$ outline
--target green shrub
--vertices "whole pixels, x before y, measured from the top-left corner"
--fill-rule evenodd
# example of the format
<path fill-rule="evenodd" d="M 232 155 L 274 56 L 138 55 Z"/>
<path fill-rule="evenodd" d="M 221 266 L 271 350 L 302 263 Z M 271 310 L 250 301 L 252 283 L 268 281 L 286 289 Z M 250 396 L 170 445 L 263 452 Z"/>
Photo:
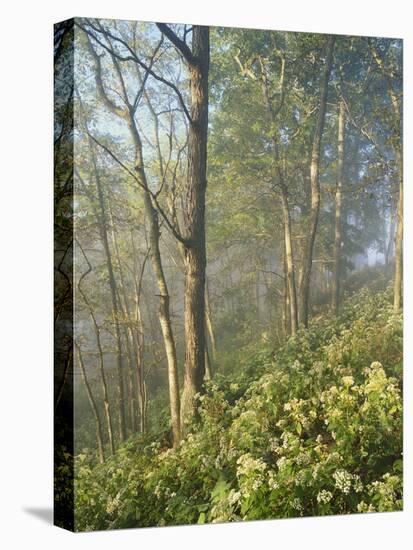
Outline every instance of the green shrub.
<path fill-rule="evenodd" d="M 95 465 L 85 454 L 76 458 L 76 513 L 78 529 L 104 529 L 122 527 L 230 521 L 376 511 L 398 510 L 402 508 L 402 404 L 401 395 L 402 373 L 402 317 L 391 312 L 390 291 L 373 293 L 363 290 L 347 301 L 340 318 L 315 321 L 272 353 L 262 352 L 230 377 L 217 376 L 199 399 L 199 415 L 191 427 L 191 432 L 176 450 L 162 450 L 157 442 L 144 445 L 131 440 L 103 465 Z"/>

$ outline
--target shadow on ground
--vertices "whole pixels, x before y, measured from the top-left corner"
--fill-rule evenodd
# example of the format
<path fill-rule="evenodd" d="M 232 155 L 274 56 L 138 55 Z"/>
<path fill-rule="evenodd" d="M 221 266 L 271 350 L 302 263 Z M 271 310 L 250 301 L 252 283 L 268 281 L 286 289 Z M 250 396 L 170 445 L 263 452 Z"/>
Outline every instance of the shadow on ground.
<path fill-rule="evenodd" d="M 24 512 L 37 518 L 50 525 L 53 525 L 53 509 L 51 508 L 41 508 L 31 507 L 29 508 L 24 508 Z"/>

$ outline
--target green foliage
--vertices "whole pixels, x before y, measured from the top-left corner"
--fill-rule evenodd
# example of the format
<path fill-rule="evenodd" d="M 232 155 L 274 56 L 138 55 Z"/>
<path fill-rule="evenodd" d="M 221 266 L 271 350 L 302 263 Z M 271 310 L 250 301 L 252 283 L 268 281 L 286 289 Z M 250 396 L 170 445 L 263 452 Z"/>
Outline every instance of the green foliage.
<path fill-rule="evenodd" d="M 176 450 L 162 448 L 159 440 L 144 445 L 132 439 L 102 466 L 91 463 L 85 454 L 76 458 L 76 527 L 83 530 L 141 526 L 215 522 L 395 510 L 402 509 L 402 403 L 401 399 L 402 317 L 391 310 L 389 290 L 379 293 L 362 290 L 348 300 L 339 319 L 320 319 L 288 340 L 270 355 L 264 351 L 236 374 L 214 379 L 199 398 L 198 416 L 191 427 L 191 431 Z"/>

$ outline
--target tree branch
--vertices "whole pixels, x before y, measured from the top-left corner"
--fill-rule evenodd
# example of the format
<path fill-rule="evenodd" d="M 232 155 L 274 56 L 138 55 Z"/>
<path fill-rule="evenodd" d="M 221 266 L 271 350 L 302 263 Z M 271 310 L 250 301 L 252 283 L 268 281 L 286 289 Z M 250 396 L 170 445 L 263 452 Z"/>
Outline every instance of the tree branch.
<path fill-rule="evenodd" d="M 116 156 L 113 152 L 96 138 L 87 130 L 88 136 L 112 158 L 116 162 L 129 174 L 144 191 L 149 193 L 157 209 L 161 215 L 169 229 L 173 235 L 178 241 L 184 245 L 188 245 L 188 242 L 183 236 L 178 233 L 176 229 L 171 222 L 160 205 L 158 201 L 157 195 L 150 190 L 148 186 L 144 185 L 136 175 L 119 159 Z"/>
<path fill-rule="evenodd" d="M 172 83 L 154 72 L 147 64 L 142 61 L 124 40 L 112 34 L 106 29 L 101 30 L 88 22 L 88 26 L 96 32 L 104 35 L 123 45 L 128 51 L 130 55 L 122 56 L 102 42 L 98 37 L 89 31 L 88 31 L 86 27 L 78 23 L 76 23 L 83 31 L 87 33 L 106 51 L 120 61 L 133 61 L 143 68 L 147 73 L 160 82 L 171 88 L 175 93 L 189 122 L 192 124 L 192 119 L 189 112 L 182 95 L 178 88 Z"/>
<path fill-rule="evenodd" d="M 166 24 L 160 23 L 156 23 L 158 28 L 172 43 L 179 52 L 182 55 L 189 65 L 196 66 L 198 62 L 197 58 L 193 55 L 190 49 L 186 43 L 178 37 L 174 31 Z"/>

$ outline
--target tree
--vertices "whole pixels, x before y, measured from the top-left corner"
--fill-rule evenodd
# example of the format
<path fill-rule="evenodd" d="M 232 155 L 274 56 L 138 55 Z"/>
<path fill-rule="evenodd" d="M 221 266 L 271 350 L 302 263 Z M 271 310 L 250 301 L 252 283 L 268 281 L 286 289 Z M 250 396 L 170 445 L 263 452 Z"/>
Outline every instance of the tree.
<path fill-rule="evenodd" d="M 102 101 L 111 112 L 127 123 L 134 146 L 136 180 L 142 191 L 148 228 L 150 256 L 159 291 L 159 319 L 163 336 L 168 365 L 168 374 L 170 398 L 171 421 L 174 447 L 178 444 L 181 438 L 180 415 L 180 402 L 177 357 L 169 307 L 169 297 L 168 288 L 163 268 L 160 250 L 160 233 L 158 213 L 159 204 L 150 190 L 144 163 L 141 135 L 135 117 L 140 98 L 142 97 L 148 72 L 142 80 L 134 99 L 130 100 L 125 83 L 125 79 L 120 66 L 118 56 L 112 48 L 111 39 L 116 39 L 99 22 L 96 26 L 89 23 L 83 27 L 87 34 L 88 46 L 95 63 L 95 70 L 96 84 Z M 111 99 L 106 91 L 103 79 L 101 60 L 91 43 L 93 39 L 102 47 L 109 52 L 115 72 L 118 78 L 121 96 L 126 107 L 122 108 Z M 104 43 L 97 39 L 93 32 L 102 34 L 107 43 L 106 48 Z M 156 48 L 152 57 L 151 65 L 157 52 Z M 105 150 L 117 160 L 113 152 Z M 142 388 L 139 386 L 139 393 L 142 394 Z M 94 138 L 95 143 L 101 144 Z"/>
<path fill-rule="evenodd" d="M 394 118 L 393 127 L 393 137 L 392 141 L 394 150 L 398 180 L 397 224 L 395 238 L 395 264 L 394 287 L 394 311 L 400 311 L 402 300 L 402 289 L 403 277 L 402 273 L 403 263 L 403 161 L 402 157 L 400 128 L 402 121 L 401 97 L 396 88 L 399 79 L 394 68 L 391 65 L 386 68 L 383 58 L 378 49 L 370 39 L 370 45 L 374 61 L 381 72 L 383 76 L 391 102 L 391 106 Z"/>
<path fill-rule="evenodd" d="M 184 244 L 185 280 L 185 361 L 184 384 L 181 403 L 181 417 L 184 424 L 193 415 L 195 405 L 194 396 L 201 390 L 205 373 L 205 300 L 206 256 L 205 227 L 205 198 L 207 183 L 206 175 L 207 159 L 208 112 L 209 38 L 209 27 L 194 25 L 192 29 L 192 46 L 191 50 L 166 24 L 158 24 L 158 28 L 167 36 L 184 58 L 188 66 L 191 104 L 190 109 L 188 148 L 188 183 L 185 207 L 185 235 Z"/>
<path fill-rule="evenodd" d="M 324 126 L 327 103 L 328 91 L 328 84 L 333 62 L 333 53 L 335 40 L 334 36 L 330 35 L 327 40 L 326 49 L 326 59 L 320 87 L 320 95 L 317 120 L 312 143 L 310 167 L 310 177 L 311 207 L 309 217 L 309 228 L 308 237 L 304 247 L 299 282 L 299 319 L 301 324 L 306 328 L 308 324 L 309 306 L 309 296 L 314 246 L 316 235 L 319 216 L 320 202 L 320 184 L 319 179 L 320 161 L 321 143 Z"/>
<path fill-rule="evenodd" d="M 345 137 L 344 133 L 345 123 L 345 106 L 343 101 L 340 101 L 338 108 L 338 131 L 337 154 L 338 158 L 337 169 L 337 181 L 335 195 L 335 217 L 334 240 L 333 265 L 332 300 L 332 309 L 337 316 L 339 310 L 340 288 L 341 251 L 343 246 L 342 237 L 342 194 L 344 171 L 344 141 Z"/>
<path fill-rule="evenodd" d="M 103 246 L 108 274 L 112 309 L 112 320 L 115 332 L 117 374 L 118 380 L 117 388 L 118 396 L 119 434 L 121 442 L 125 440 L 127 433 L 126 428 L 125 405 L 124 380 L 122 353 L 122 345 L 121 332 L 119 322 L 119 316 L 120 310 L 119 306 L 117 286 L 114 271 L 112 253 L 109 242 L 108 222 L 109 223 L 106 203 L 99 169 L 96 156 L 95 144 L 89 133 L 84 111 L 79 94 L 79 111 L 88 139 L 89 150 L 91 161 L 91 177 L 93 177 L 96 187 L 98 202 L 97 208 L 95 210 L 101 240 Z M 84 190 L 86 190 L 86 186 L 84 181 L 78 170 L 75 168 L 76 176 L 81 183 Z"/>
<path fill-rule="evenodd" d="M 78 363 L 84 383 L 87 395 L 93 415 L 95 419 L 96 425 L 96 434 L 97 442 L 99 463 L 103 463 L 105 459 L 104 452 L 103 436 L 103 432 L 102 425 L 98 408 L 95 397 L 93 395 L 92 391 L 87 375 L 84 363 L 80 346 L 76 342 L 76 346 L 78 357 Z"/>

